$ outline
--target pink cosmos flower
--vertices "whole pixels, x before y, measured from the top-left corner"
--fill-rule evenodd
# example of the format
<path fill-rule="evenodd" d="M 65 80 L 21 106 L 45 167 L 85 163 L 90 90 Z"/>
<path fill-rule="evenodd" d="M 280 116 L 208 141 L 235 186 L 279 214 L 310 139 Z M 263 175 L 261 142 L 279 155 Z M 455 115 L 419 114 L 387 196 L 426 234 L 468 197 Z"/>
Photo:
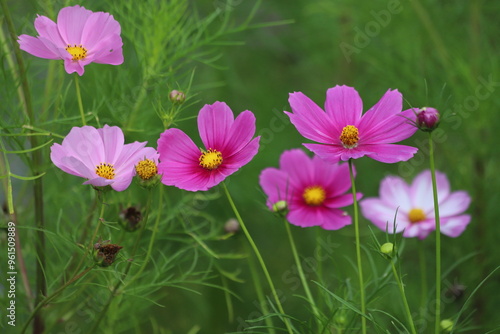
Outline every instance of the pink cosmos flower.
<path fill-rule="evenodd" d="M 123 63 L 121 28 L 119 23 L 109 13 L 99 12 L 93 12 L 77 5 L 72 7 L 66 7 L 60 10 L 57 19 L 57 24 L 45 16 L 37 16 L 34 24 L 39 36 L 35 37 L 27 35 L 21 35 L 18 40 L 21 49 L 37 57 L 48 59 L 62 59 L 67 73 L 77 72 L 81 76 L 84 72 L 84 66 L 92 62 L 105 64 L 118 65 Z"/>
<path fill-rule="evenodd" d="M 289 102 L 293 112 L 285 112 L 299 132 L 304 137 L 323 144 L 303 144 L 310 150 L 328 162 L 335 163 L 341 160 L 345 161 L 366 156 L 385 163 L 392 163 L 408 160 L 417 152 L 417 148 L 401 145 L 391 144 L 409 138 L 417 129 L 414 125 L 415 113 L 411 108 L 402 112 L 402 95 L 396 90 L 388 90 L 380 100 L 362 116 L 363 105 L 361 98 L 354 88 L 346 86 L 336 86 L 327 90 L 325 112 L 309 98 L 300 92 L 290 93 Z"/>
<path fill-rule="evenodd" d="M 124 136 L 122 131 L 119 127 L 106 125 L 102 128 L 98 129 L 91 126 L 73 127 L 67 136 L 63 140 L 62 145 L 54 143 L 51 147 L 51 161 L 59 168 L 67 173 L 88 179 L 84 184 L 90 184 L 94 186 L 103 187 L 109 185 L 116 191 L 123 191 L 129 186 L 135 173 L 135 165 L 142 159 L 157 159 L 156 150 L 150 147 L 145 147 L 146 142 L 136 142 L 124 145 Z"/>
<path fill-rule="evenodd" d="M 409 186 L 401 177 L 389 176 L 382 180 L 379 192 L 380 198 L 367 198 L 360 202 L 363 215 L 381 229 L 390 233 L 399 233 L 403 231 L 403 237 L 417 237 L 424 240 L 435 228 L 435 222 L 431 174 L 429 170 L 420 173 Z M 463 191 L 450 192 L 450 185 L 445 174 L 436 172 L 441 230 L 443 234 L 452 237 L 457 237 L 462 233 L 471 220 L 471 216 L 463 213 L 469 206 L 471 199 L 467 192 Z M 394 230 L 394 220 L 396 225 Z"/>
<path fill-rule="evenodd" d="M 228 176 L 232 174 L 252 159 L 258 151 L 260 137 L 252 138 L 255 133 L 255 117 L 251 111 L 243 111 L 235 120 L 232 110 L 223 102 L 216 102 L 211 105 L 205 105 L 200 111 L 198 117 L 198 129 L 205 149 L 201 149 L 182 131 L 174 128 L 168 129 L 161 134 L 158 143 L 158 151 L 160 155 L 160 162 L 158 168 L 159 173 L 163 174 L 162 183 L 190 191 L 207 190 L 223 181 Z"/>
<path fill-rule="evenodd" d="M 272 168 L 265 168 L 260 175 L 260 184 L 268 198 L 267 203 L 268 207 L 274 211 L 285 208 L 279 206 L 286 203 L 288 221 L 292 224 L 303 227 L 319 226 L 327 230 L 337 230 L 351 223 L 351 217 L 339 208 L 353 204 L 353 197 L 351 193 L 345 193 L 351 186 L 348 164 L 329 164 L 317 156 L 311 158 L 299 148 L 283 152 L 280 158 L 280 169 Z M 360 199 L 362 195 L 358 193 L 357 198 Z"/>

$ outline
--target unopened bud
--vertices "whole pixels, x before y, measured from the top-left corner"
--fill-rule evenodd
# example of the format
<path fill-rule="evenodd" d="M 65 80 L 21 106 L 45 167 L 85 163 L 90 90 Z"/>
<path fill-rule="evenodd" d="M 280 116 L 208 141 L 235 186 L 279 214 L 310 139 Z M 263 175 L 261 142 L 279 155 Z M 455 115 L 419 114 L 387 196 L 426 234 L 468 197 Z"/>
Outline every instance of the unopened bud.
<path fill-rule="evenodd" d="M 394 244 L 389 242 L 385 243 L 380 247 L 380 252 L 385 255 L 389 257 L 390 258 L 392 257 L 394 250 Z"/>
<path fill-rule="evenodd" d="M 225 232 L 228 233 L 237 233 L 240 229 L 240 225 L 236 218 L 232 218 L 228 220 L 227 220 L 224 226 Z"/>
<path fill-rule="evenodd" d="M 273 204 L 272 208 L 274 212 L 279 214 L 286 215 L 288 212 L 288 205 L 286 201 L 284 199 Z"/>
<path fill-rule="evenodd" d="M 345 328 L 346 322 L 347 324 L 347 319 L 345 315 L 341 314 L 337 314 L 336 316 L 335 314 L 334 321 L 335 325 L 341 328 L 341 329 Z"/>
<path fill-rule="evenodd" d="M 434 108 L 424 107 L 416 111 L 416 123 L 419 129 L 428 132 L 432 131 L 439 126 L 440 114 L 438 110 Z"/>
<path fill-rule="evenodd" d="M 440 322 L 440 326 L 443 331 L 447 332 L 451 332 L 453 328 L 454 322 L 452 320 L 448 319 L 444 319 Z"/>
<path fill-rule="evenodd" d="M 186 97 L 184 92 L 176 90 L 172 90 L 169 94 L 169 98 L 171 102 L 175 105 L 179 105 L 185 102 Z"/>

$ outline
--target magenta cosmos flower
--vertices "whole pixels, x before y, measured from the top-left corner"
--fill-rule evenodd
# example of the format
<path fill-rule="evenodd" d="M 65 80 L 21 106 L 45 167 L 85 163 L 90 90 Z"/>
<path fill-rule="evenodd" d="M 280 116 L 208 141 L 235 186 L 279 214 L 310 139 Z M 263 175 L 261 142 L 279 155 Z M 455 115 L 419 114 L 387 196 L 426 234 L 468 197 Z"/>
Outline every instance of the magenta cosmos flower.
<path fill-rule="evenodd" d="M 339 208 L 353 204 L 353 195 L 344 193 L 350 189 L 351 185 L 348 164 L 330 164 L 316 156 L 309 158 L 306 153 L 299 149 L 293 149 L 283 153 L 280 158 L 280 168 L 267 168 L 260 173 L 260 184 L 268 198 L 267 205 L 273 211 L 279 210 L 283 203 L 288 211 L 286 217 L 290 223 L 303 227 L 319 226 L 327 230 L 337 230 L 351 223 L 351 217 L 344 211 Z M 360 199 L 362 195 L 358 193 L 357 197 Z"/>
<path fill-rule="evenodd" d="M 382 180 L 379 192 L 380 198 L 367 198 L 360 202 L 363 215 L 381 229 L 390 233 L 399 233 L 403 231 L 403 237 L 418 237 L 424 240 L 435 228 L 435 221 L 431 172 L 427 169 L 416 177 L 409 186 L 401 177 L 389 176 Z M 441 233 L 451 237 L 457 237 L 462 233 L 471 220 L 470 215 L 462 213 L 469 207 L 471 199 L 465 191 L 450 192 L 450 185 L 445 174 L 436 171 L 439 206 Z"/>
<path fill-rule="evenodd" d="M 66 7 L 60 10 L 57 19 L 57 23 L 44 16 L 37 16 L 34 24 L 39 36 L 35 37 L 27 35 L 21 35 L 18 40 L 21 49 L 37 57 L 48 59 L 62 59 L 67 73 L 77 72 L 81 76 L 84 72 L 84 66 L 92 62 L 105 64 L 118 65 L 123 63 L 121 28 L 119 23 L 110 14 L 102 12 L 93 12 L 77 5 L 72 7 Z"/>
<path fill-rule="evenodd" d="M 51 161 L 62 170 L 70 174 L 89 179 L 83 184 L 90 184 L 94 186 L 103 187 L 109 185 L 116 191 L 124 191 L 130 184 L 132 179 L 136 172 L 134 167 L 140 161 L 146 159 L 157 161 L 157 154 L 155 149 L 145 146 L 147 142 L 136 142 L 124 145 L 124 136 L 122 131 L 119 127 L 106 125 L 102 128 L 98 129 L 91 126 L 73 127 L 70 132 L 64 139 L 62 145 L 54 143 L 51 147 Z"/>
<path fill-rule="evenodd" d="M 362 116 L 363 105 L 361 99 L 355 88 L 344 86 L 336 86 L 327 90 L 325 112 L 309 98 L 300 92 L 290 93 L 289 102 L 293 113 L 285 112 L 299 132 L 304 137 L 323 144 L 303 144 L 310 150 L 328 162 L 334 163 L 367 156 L 378 161 L 389 163 L 408 160 L 417 152 L 417 148 L 401 145 L 391 144 L 410 137 L 417 129 L 414 125 L 415 113 L 411 108 L 402 112 L 402 95 L 396 90 L 388 90 L 380 100 Z"/>
<path fill-rule="evenodd" d="M 174 128 L 168 129 L 161 134 L 158 143 L 158 151 L 160 155 L 160 162 L 158 168 L 159 173 L 163 174 L 162 181 L 165 185 L 171 185 L 186 190 L 192 191 L 207 190 L 223 181 L 227 177 L 249 162 L 258 151 L 260 137 L 252 138 L 255 133 L 255 117 L 251 111 L 243 111 L 235 120 L 232 110 L 223 102 L 216 102 L 211 105 L 205 105 L 200 111 L 197 119 L 199 132 L 205 149 L 201 149 L 182 131 Z"/>

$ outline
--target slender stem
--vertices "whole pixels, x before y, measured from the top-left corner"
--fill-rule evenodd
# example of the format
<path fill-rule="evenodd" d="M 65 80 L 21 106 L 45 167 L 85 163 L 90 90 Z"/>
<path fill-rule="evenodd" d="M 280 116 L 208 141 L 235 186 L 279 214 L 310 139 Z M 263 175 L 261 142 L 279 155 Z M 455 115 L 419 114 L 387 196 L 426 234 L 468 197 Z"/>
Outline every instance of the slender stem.
<path fill-rule="evenodd" d="M 94 266 L 93 266 L 86 268 L 86 269 L 69 280 L 50 295 L 46 297 L 38 303 L 36 307 L 24 325 L 22 331 L 21 329 L 21 334 L 25 333 L 31 320 L 33 319 L 40 309 L 49 303 L 65 289 L 70 285 L 76 281 L 81 278 L 94 268 Z"/>
<path fill-rule="evenodd" d="M 38 261 L 36 263 L 36 303 L 43 299 L 46 294 L 47 290 L 46 280 L 44 271 L 46 262 L 45 253 L 44 215 L 43 194 L 43 187 L 42 178 L 39 177 L 34 180 L 33 194 L 34 200 L 34 215 L 35 225 L 37 229 L 35 247 Z M 17 35 L 15 29 L 6 0 L 1 0 L 0 3 L 2 9 L 13 47 L 14 53 L 18 67 L 18 71 L 23 93 L 25 113 L 28 115 L 29 125 L 35 126 L 35 119 L 27 75 L 19 46 L 17 40 Z M 32 172 L 35 177 L 41 174 L 41 167 L 43 163 L 41 150 L 36 150 L 32 152 L 31 163 Z M 35 324 L 33 328 L 33 333 L 42 333 L 44 330 L 44 325 L 43 318 L 37 314 L 35 316 Z M 31 136 L 30 141 L 31 147 L 39 147 L 38 136 Z"/>
<path fill-rule="evenodd" d="M 405 294 L 404 287 L 400 278 L 398 274 L 393 260 L 391 260 L 391 265 L 393 274 L 398 285 L 403 301 L 407 318 L 408 321 L 410 325 L 411 333 L 415 334 L 417 333 L 413 320 L 407 299 Z"/>
<path fill-rule="evenodd" d="M 282 315 L 286 315 L 280 301 L 273 282 L 262 257 L 253 239 L 250 234 L 233 201 L 228 189 L 224 182 L 222 184 L 227 197 L 231 207 L 239 223 L 259 262 L 272 292 L 275 301 L 278 309 Z M 282 318 L 287 328 L 288 333 L 293 334 L 293 332 L 288 318 Z"/>
<path fill-rule="evenodd" d="M 96 238 L 102 222 L 104 219 L 104 213 L 106 205 L 105 200 L 105 189 L 104 191 L 100 190 L 96 190 L 98 199 L 100 202 L 100 210 L 98 219 L 98 223 L 95 229 L 90 242 L 89 249 L 93 249 L 95 238 Z"/>
<path fill-rule="evenodd" d="M 365 315 L 366 311 L 365 298 L 365 292 L 363 276 L 362 268 L 361 255 L 360 235 L 359 230 L 359 221 L 358 204 L 355 184 L 352 159 L 348 160 L 353 199 L 354 219 L 355 236 L 357 261 L 360 295 L 361 311 L 363 315 L 361 318 L 362 324 L 362 333 L 365 334 L 367 333 L 366 320 Z"/>
<path fill-rule="evenodd" d="M 79 83 L 79 76 L 76 74 L 75 73 L 74 79 L 76 91 L 76 93 L 79 109 L 82 121 L 82 123 L 85 127 L 86 123 L 83 105 L 82 101 L 80 88 Z"/>
<path fill-rule="evenodd" d="M 436 298 L 435 321 L 435 332 L 436 334 L 440 333 L 440 323 L 441 301 L 441 238 L 440 240 L 441 235 L 438 198 L 437 189 L 437 184 L 436 179 L 434 157 L 434 144 L 432 138 L 432 132 L 429 132 L 429 141 L 430 151 L 429 155 L 432 183 L 433 192 L 434 208 L 436 228 Z"/>
<path fill-rule="evenodd" d="M 308 283 L 305 277 L 301 263 L 298 254 L 288 221 L 284 218 L 284 223 L 287 233 L 292 250 L 293 255 L 298 271 L 299 275 L 307 297 L 312 308 L 317 321 L 320 322 L 320 317 L 317 305 L 310 291 Z"/>
<path fill-rule="evenodd" d="M 118 280 L 115 285 L 107 301 L 94 324 L 91 329 L 90 333 L 96 333 L 99 325 L 102 320 L 107 312 L 113 300 L 116 295 L 116 293 L 123 283 L 129 272 L 133 261 L 128 261 L 127 265 L 122 275 L 123 277 Z M 134 244 L 133 249 L 131 254 L 131 258 L 134 259 L 135 256 L 138 249 L 139 242 L 142 236 L 147 224 L 152 198 L 152 191 L 148 189 L 148 196 L 147 203 L 143 220 L 143 224 Z M 130 285 L 129 281 L 125 286 Z M 136 275 L 133 279 L 135 279 Z"/>

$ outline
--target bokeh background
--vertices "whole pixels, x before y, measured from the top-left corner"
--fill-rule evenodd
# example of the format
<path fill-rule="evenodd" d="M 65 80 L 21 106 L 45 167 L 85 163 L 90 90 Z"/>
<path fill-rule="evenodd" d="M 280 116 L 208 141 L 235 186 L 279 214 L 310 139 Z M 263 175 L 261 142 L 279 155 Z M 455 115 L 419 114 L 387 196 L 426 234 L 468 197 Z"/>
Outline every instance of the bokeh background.
<path fill-rule="evenodd" d="M 174 126 L 181 128 L 200 144 L 194 117 L 204 104 L 224 100 L 235 113 L 250 109 L 257 117 L 257 134 L 261 136 L 261 148 L 254 160 L 229 179 L 228 186 L 283 296 L 285 310 L 306 322 L 311 316 L 293 269 L 293 259 L 282 221 L 267 210 L 264 195 L 258 185 L 258 175 L 265 167 L 277 167 L 280 153 L 306 142 L 282 113 L 289 108 L 288 93 L 301 91 L 323 107 L 327 88 L 343 84 L 356 87 L 362 98 L 365 110 L 375 104 L 388 88 L 397 89 L 404 95 L 405 108 L 431 106 L 442 111 L 441 137 L 436 142 L 436 167 L 449 176 L 452 190 L 467 190 L 473 199 L 469 211 L 472 221 L 463 235 L 455 239 L 443 237 L 442 247 L 445 301 L 442 318 L 452 318 L 483 279 L 500 264 L 500 255 L 497 249 L 500 190 L 498 141 L 500 137 L 499 3 L 495 1 L 407 0 L 360 1 L 336 0 L 262 1 L 248 27 L 223 36 L 188 53 L 167 41 L 185 33 L 183 20 L 172 20 L 174 4 L 150 0 L 142 4 L 94 1 L 79 3 L 90 9 L 111 12 L 122 25 L 126 62 L 119 67 L 90 64 L 81 80 L 85 106 L 92 114 L 94 124 L 109 124 L 123 126 L 128 141 L 147 140 L 154 146 L 162 128 L 156 113 L 168 105 L 168 92 L 174 88 L 189 91 L 187 103 Z M 151 305 L 151 317 L 137 320 L 134 330 L 121 324 L 122 332 L 140 332 L 145 329 L 168 333 L 223 333 L 241 331 L 243 320 L 259 318 L 259 311 L 247 258 L 219 260 L 217 265 L 238 275 L 244 282 L 227 281 L 228 286 L 239 298 L 232 298 L 234 313 L 229 319 L 224 291 L 211 287 L 195 286 L 193 292 L 166 286 L 161 292 L 163 307 Z M 291 227 L 301 256 L 309 260 L 321 248 L 324 260 L 313 263 L 307 279 L 318 281 L 337 293 L 347 296 L 356 288 L 354 233 L 352 225 L 336 232 Z M 71 82 L 58 62 L 42 60 L 24 54 L 37 107 L 41 111 L 39 127 L 64 135 L 78 122 L 77 107 Z M 434 239 L 432 235 L 425 240 L 406 239 L 401 266 L 410 303 L 416 314 L 429 314 L 432 310 L 419 310 L 422 295 L 433 297 Z M 90 198 L 90 189 L 81 190 L 81 180 L 59 172 L 49 163 L 46 149 L 47 174 L 45 204 L 49 207 L 47 220 L 68 229 L 67 220 L 88 209 L 78 198 Z M 409 162 L 388 165 L 365 158 L 356 161 L 358 190 L 366 196 L 376 196 L 381 179 L 389 174 L 402 176 L 409 181 L 428 166 L 427 134 L 419 132 L 403 143 L 419 147 L 420 152 Z M 215 15 L 205 32 L 215 35 L 229 13 L 228 24 L 241 25 L 254 10 L 255 2 L 248 0 L 182 1 L 185 15 L 202 18 Z M 472 298 L 465 312 L 470 332 L 481 333 L 498 327 L 497 313 L 500 306 L 500 274 L 496 273 L 486 281 Z M 33 1 L 8 1 L 20 33 L 34 34 L 32 23 L 36 13 L 54 18 L 60 7 L 74 3 Z M 361 219 L 361 232 L 365 251 L 365 275 L 369 280 L 383 274 L 387 263 L 372 250 L 372 234 L 369 221 Z M 213 199 L 201 209 L 210 218 L 211 230 L 223 231 L 224 222 L 235 216 L 221 192 L 213 190 Z M 11 112 L 17 108 L 5 61 L 1 107 L 4 127 L 22 125 L 22 119 Z M 393 286 L 381 291 L 371 306 L 402 317 L 399 298 Z M 226 240 L 208 240 L 207 244 L 217 250 L 238 253 L 248 251 L 244 235 L 236 235 Z M 29 218 L 29 185 L 17 181 L 15 193 L 20 215 Z M 419 249 L 427 259 L 428 291 L 421 291 Z M 327 310 L 336 305 L 313 284 L 314 293 Z M 154 66 L 154 57 L 174 59 L 166 67 Z M 115 201 L 124 205 L 132 203 L 131 195 L 118 195 Z M 53 87 L 45 87 L 49 65 L 55 78 Z M 169 190 L 171 202 L 183 196 L 183 191 Z M 47 89 L 59 92 L 56 98 L 42 98 Z M 432 315 L 422 329 L 423 334 L 432 327 Z M 372 229 L 380 241 L 385 239 L 384 232 Z M 25 169 L 21 160 L 15 165 L 21 175 Z M 137 110 L 133 123 L 129 123 L 131 110 Z M 74 209 L 60 208 L 58 203 L 65 203 Z M 165 44 L 150 43 L 166 38 Z M 165 235 L 158 242 L 171 242 Z M 221 284 L 216 277 L 208 282 Z M 152 71 L 145 87 L 148 70 Z M 142 196 L 136 186 L 133 191 Z M 65 198 L 70 192 L 72 200 Z"/>

